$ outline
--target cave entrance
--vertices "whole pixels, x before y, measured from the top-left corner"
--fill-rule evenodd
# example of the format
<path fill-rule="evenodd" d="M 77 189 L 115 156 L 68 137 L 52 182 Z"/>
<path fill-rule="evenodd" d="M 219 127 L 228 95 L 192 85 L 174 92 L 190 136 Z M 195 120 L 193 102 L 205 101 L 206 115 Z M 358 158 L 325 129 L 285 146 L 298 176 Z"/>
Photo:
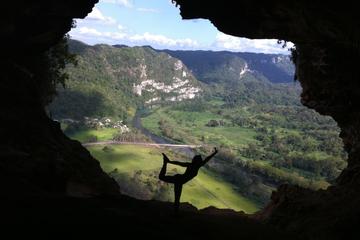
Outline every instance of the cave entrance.
<path fill-rule="evenodd" d="M 165 22 L 159 27 L 175 35 L 167 36 L 162 33 L 142 32 L 141 23 L 148 32 L 155 24 L 147 24 L 162 17 L 163 5 L 150 6 L 140 1 L 137 5 L 130 1 L 100 1 L 86 19 L 77 21 L 77 27 L 70 32 L 72 38 L 69 42 L 70 51 L 78 55 L 78 66 L 69 66 L 66 70 L 70 76 L 65 89 L 60 88 L 58 96 L 49 108 L 53 118 L 61 121 L 64 132 L 69 136 L 82 142 L 100 162 L 103 169 L 119 183 L 122 193 L 138 198 L 173 201 L 171 186 L 158 180 L 158 175 L 162 162 L 161 152 L 166 152 L 173 159 L 188 159 L 194 154 L 208 155 L 215 145 L 221 151 L 194 180 L 185 185 L 182 200 L 201 208 L 209 206 L 254 212 L 266 204 L 272 191 L 283 182 L 313 189 L 327 188 L 334 180 L 345 166 L 346 157 L 336 123 L 329 117 L 322 116 L 300 104 L 301 86 L 293 80 L 294 69 L 288 52 L 273 40 L 251 40 L 232 37 L 216 31 L 208 21 L 181 22 L 186 26 L 178 25 L 175 32 L 173 22 Z M 177 38 L 198 24 L 200 39 L 212 34 L 214 41 L 204 42 L 189 37 Z M 170 174 L 180 173 L 183 169 L 169 166 Z M 152 146 L 154 142 L 170 145 L 166 146 Z M 130 23 L 130 15 L 134 22 L 128 26 L 123 23 Z M 124 16 L 121 20 L 115 16 Z"/>

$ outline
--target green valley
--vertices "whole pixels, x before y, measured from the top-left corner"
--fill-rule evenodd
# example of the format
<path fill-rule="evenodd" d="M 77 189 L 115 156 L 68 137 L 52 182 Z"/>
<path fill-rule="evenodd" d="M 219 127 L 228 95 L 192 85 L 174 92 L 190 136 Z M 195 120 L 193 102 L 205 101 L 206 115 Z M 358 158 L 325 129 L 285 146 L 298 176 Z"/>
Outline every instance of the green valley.
<path fill-rule="evenodd" d="M 272 188 L 278 184 L 289 183 L 315 189 L 327 187 L 338 175 L 345 165 L 344 160 L 346 156 L 341 149 L 341 143 L 337 136 L 336 128 L 330 119 L 322 118 L 318 126 L 314 126 L 313 119 L 303 119 L 296 121 L 296 115 L 300 113 L 312 115 L 316 114 L 301 107 L 278 107 L 283 111 L 287 111 L 287 118 L 295 118 L 290 123 L 285 117 L 275 113 L 278 109 L 269 106 L 267 111 L 248 108 L 227 109 L 222 106 L 212 105 L 210 109 L 195 113 L 178 109 L 180 107 L 165 107 L 157 109 L 153 113 L 142 119 L 144 126 L 156 134 L 184 143 L 202 144 L 204 153 L 216 145 L 222 150 L 218 156 L 220 163 L 210 162 L 210 169 L 222 175 L 228 181 L 238 186 L 242 186 L 239 191 L 248 195 L 249 184 L 256 193 L 253 197 L 260 201 L 265 202 Z M 247 116 L 244 120 L 240 120 L 237 112 L 244 112 L 241 116 Z M 247 176 L 238 179 L 232 175 Z M 257 185 L 255 181 L 259 181 L 259 175 L 261 184 Z M 308 127 L 313 124 L 313 128 Z"/>
<path fill-rule="evenodd" d="M 92 146 L 88 148 L 92 155 L 100 161 L 102 168 L 112 176 L 119 184 L 122 192 L 144 199 L 152 199 L 169 201 L 173 201 L 173 192 L 172 185 L 161 182 L 158 178 L 158 174 L 162 164 L 161 152 L 165 152 L 174 159 L 185 158 L 182 156 L 176 155 L 169 150 L 133 145 L 115 145 L 107 146 L 101 145 L 99 146 Z M 184 186 L 181 202 L 189 202 L 198 208 L 204 208 L 210 206 L 214 206 L 220 208 L 230 208 L 239 211 L 244 211 L 248 213 L 252 213 L 258 210 L 259 206 L 237 192 L 235 186 L 225 181 L 220 177 L 208 170 L 202 170 L 197 177 Z M 184 171 L 184 168 L 169 165 L 169 174 L 180 173 Z"/>
<path fill-rule="evenodd" d="M 219 153 L 194 180 L 185 185 L 182 200 L 201 208 L 212 205 L 218 207 L 253 212 L 267 204 L 273 190 L 281 184 L 292 184 L 311 189 L 324 189 L 333 183 L 346 164 L 346 157 L 336 123 L 330 118 L 303 107 L 300 102 L 301 87 L 293 79 L 294 68 L 288 55 L 200 51 L 182 51 L 158 50 L 147 47 L 111 46 L 103 44 L 92 46 L 71 40 L 69 44 L 70 50 L 77 55 L 78 67 L 69 66 L 65 71 L 69 76 L 65 89 L 59 86 L 57 99 L 48 107 L 49 115 L 61 122 L 64 132 L 70 137 L 84 143 L 109 141 L 142 143 L 148 142 L 202 145 L 200 149 L 180 151 L 170 148 L 164 150 L 175 159 L 189 159 L 189 153 L 207 155 L 215 146 L 220 149 Z M 161 164 L 161 149 L 135 145 L 96 145 L 87 147 L 94 157 L 99 160 L 103 169 L 119 183 L 122 193 L 138 198 L 172 201 L 173 197 L 171 187 L 157 179 Z M 170 174 L 180 173 L 183 169 L 172 167 Z"/>

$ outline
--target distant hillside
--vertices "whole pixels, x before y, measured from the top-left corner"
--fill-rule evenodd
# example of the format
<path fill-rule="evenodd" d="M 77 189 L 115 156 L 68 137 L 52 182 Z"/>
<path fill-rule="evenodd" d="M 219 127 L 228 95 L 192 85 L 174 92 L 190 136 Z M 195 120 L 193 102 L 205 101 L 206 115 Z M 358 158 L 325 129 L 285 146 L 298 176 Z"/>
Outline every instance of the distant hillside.
<path fill-rule="evenodd" d="M 290 83 L 294 81 L 294 66 L 291 61 L 289 56 L 285 55 L 277 54 L 240 53 L 221 51 L 217 52 L 211 51 L 179 51 L 163 50 L 172 56 L 181 60 L 194 74 L 199 80 L 207 83 L 218 82 L 223 79 L 227 78 L 239 80 L 245 72 L 251 72 L 261 76 L 273 83 Z M 221 72 L 225 72 L 229 71 L 233 74 L 229 74 L 222 75 Z"/>
<path fill-rule="evenodd" d="M 71 52 L 77 54 L 78 66 L 69 66 L 66 70 L 70 77 L 67 83 L 67 89 L 59 88 L 59 94 L 49 108 L 52 114 L 56 118 L 68 118 L 79 119 L 85 116 L 94 117 L 111 116 L 122 119 L 132 116 L 138 106 L 147 105 L 165 101 L 169 102 L 195 98 L 201 93 L 201 83 L 197 81 L 191 73 L 180 60 L 174 58 L 165 53 L 158 52 L 148 47 L 129 47 L 122 45 L 111 46 L 103 44 L 92 46 L 87 45 L 79 41 L 69 40 L 69 48 Z"/>
<path fill-rule="evenodd" d="M 118 45 L 111 46 L 103 44 L 91 46 L 75 40 L 69 40 L 69 48 L 71 52 L 77 54 L 78 66 L 69 66 L 66 70 L 69 75 L 66 89 L 59 87 L 58 96 L 50 106 L 49 109 L 54 117 L 59 119 L 64 118 L 80 119 L 85 116 L 92 117 L 100 117 L 109 116 L 124 120 L 134 115 L 136 108 L 155 104 L 176 102 L 201 96 L 219 97 L 229 104 L 238 105 L 259 104 L 298 105 L 299 101 L 300 87 L 293 83 L 293 74 L 294 68 L 288 56 L 273 54 L 238 53 L 230 52 L 194 51 L 184 51 L 156 50 L 149 46 L 133 47 Z"/>
<path fill-rule="evenodd" d="M 253 103 L 260 104 L 293 105 L 299 105 L 299 95 L 301 90 L 300 85 L 294 82 L 294 66 L 291 61 L 289 56 L 277 54 L 266 54 L 246 53 L 202 51 L 179 51 L 163 50 L 168 54 L 181 60 L 191 71 L 198 80 L 208 84 L 211 88 L 211 95 L 219 96 L 227 102 L 236 105 L 248 105 Z"/>

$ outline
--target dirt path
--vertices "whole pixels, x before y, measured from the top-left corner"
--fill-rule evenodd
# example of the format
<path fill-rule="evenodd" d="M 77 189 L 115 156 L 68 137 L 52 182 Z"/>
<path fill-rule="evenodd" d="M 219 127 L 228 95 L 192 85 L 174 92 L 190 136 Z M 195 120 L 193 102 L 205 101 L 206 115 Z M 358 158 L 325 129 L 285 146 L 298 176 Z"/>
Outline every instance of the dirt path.
<path fill-rule="evenodd" d="M 138 145 L 147 146 L 164 147 L 168 147 L 187 148 L 198 148 L 202 146 L 200 145 L 196 145 L 178 144 L 160 143 L 156 143 L 138 142 L 129 142 L 111 141 L 103 141 L 101 142 L 93 142 L 85 143 L 81 144 L 84 146 L 103 145 Z"/>

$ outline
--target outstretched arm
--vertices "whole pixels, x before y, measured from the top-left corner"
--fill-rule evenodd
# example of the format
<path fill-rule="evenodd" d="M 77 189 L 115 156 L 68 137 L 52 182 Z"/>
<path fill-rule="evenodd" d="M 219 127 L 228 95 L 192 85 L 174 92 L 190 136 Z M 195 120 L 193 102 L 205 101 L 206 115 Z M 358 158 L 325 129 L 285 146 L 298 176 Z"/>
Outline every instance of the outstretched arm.
<path fill-rule="evenodd" d="M 185 167 L 187 167 L 191 164 L 186 162 L 173 161 L 169 161 L 169 163 L 180 166 Z"/>
<path fill-rule="evenodd" d="M 214 150 L 214 152 L 210 155 L 206 157 L 203 161 L 202 165 L 205 165 L 212 157 L 218 153 L 218 151 L 215 147 Z"/>
<path fill-rule="evenodd" d="M 170 159 L 163 153 L 162 153 L 164 160 L 168 162 L 169 163 L 180 166 L 185 167 L 189 166 L 190 164 L 190 163 L 175 161 L 168 160 Z"/>

